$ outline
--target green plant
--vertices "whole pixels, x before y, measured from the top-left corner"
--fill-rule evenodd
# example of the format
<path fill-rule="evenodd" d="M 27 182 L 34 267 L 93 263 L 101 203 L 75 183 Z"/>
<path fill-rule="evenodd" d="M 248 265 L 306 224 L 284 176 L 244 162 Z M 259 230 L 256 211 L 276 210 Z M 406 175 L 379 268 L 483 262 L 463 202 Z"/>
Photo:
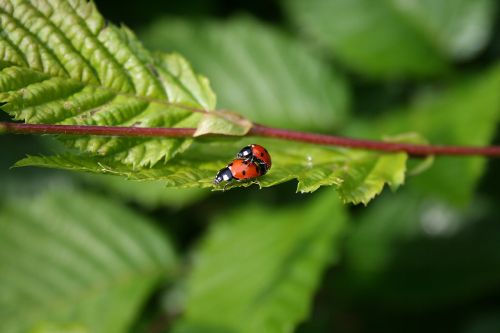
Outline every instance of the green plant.
<path fill-rule="evenodd" d="M 349 1 L 345 0 L 285 1 L 280 3 L 291 23 L 287 33 L 242 15 L 223 22 L 161 18 L 139 32 L 147 50 L 130 29 L 107 22 L 90 1 L 0 1 L 0 108 L 20 123 L 0 122 L 1 133 L 54 133 L 66 148 L 48 144 L 56 154 L 43 154 L 43 148 L 15 163 L 19 167 L 35 166 L 110 175 L 103 178 L 76 173 L 60 176 L 66 186 L 40 194 L 33 205 L 12 199 L 22 181 L 3 176 L 7 197 L 0 215 L 0 268 L 7 273 L 0 277 L 0 329 L 7 332 L 34 331 L 119 332 L 127 329 L 153 286 L 162 285 L 154 294 L 161 299 L 135 323 L 134 330 L 146 330 L 166 315 L 175 332 L 289 332 L 308 315 L 313 294 L 326 267 L 338 261 L 341 253 L 348 259 L 345 271 L 338 275 L 340 284 L 352 279 L 361 291 L 373 292 L 376 274 L 383 274 L 395 242 L 420 238 L 419 218 L 406 225 L 400 221 L 399 210 L 388 209 L 393 199 L 409 217 L 436 206 L 453 216 L 489 216 L 489 202 L 475 205 L 474 190 L 486 166 L 481 157 L 451 157 L 438 155 L 500 155 L 500 147 L 488 146 L 496 130 L 500 108 L 500 67 L 496 61 L 481 60 L 482 72 L 474 73 L 456 62 L 475 58 L 488 42 L 494 20 L 494 1 L 467 2 L 451 0 L 440 6 L 430 1 Z M 312 192 L 331 185 L 298 207 L 284 207 L 278 211 L 249 196 L 218 205 L 215 195 L 202 211 L 215 223 L 206 234 L 196 229 L 202 243 L 194 248 L 166 225 L 162 231 L 149 228 L 162 209 L 193 217 L 181 210 L 208 196 L 214 175 L 251 139 L 267 147 L 273 158 L 273 169 L 258 181 L 261 189 L 297 179 L 297 192 Z M 374 99 L 383 110 L 408 101 L 403 97 L 411 91 L 416 102 L 374 115 L 358 112 L 366 107 L 350 97 L 368 80 L 381 94 Z M 339 202 L 366 204 L 382 191 L 386 183 L 395 191 L 410 173 L 408 189 L 384 198 L 358 216 Z M 193 269 L 186 275 L 180 264 L 192 250 L 197 254 Z M 479 291 L 493 287 L 498 272 L 492 269 L 491 278 L 478 281 Z M 117 195 L 118 200 L 81 191 L 81 186 Z M 366 140 L 309 133 L 334 131 Z M 220 106 L 207 78 L 196 73 L 181 53 L 214 84 Z M 367 221 L 358 227 L 346 228 L 348 219 Z M 289 32 L 301 26 L 308 42 Z M 383 84 L 405 90 L 392 97 Z M 122 201 L 135 201 L 140 208 L 124 208 Z M 366 233 L 372 224 L 381 242 Z M 374 254 L 363 251 L 363 243 L 373 244 Z M 431 302 L 436 294 L 430 293 L 419 302 Z M 340 235 L 347 237 L 345 250 L 340 247 Z M 227 188 L 245 187 L 253 183 L 236 183 Z M 184 249 L 175 254 L 171 240 Z M 41 178 L 56 179 L 48 170 Z M 454 288 L 449 297 L 460 295 Z"/>

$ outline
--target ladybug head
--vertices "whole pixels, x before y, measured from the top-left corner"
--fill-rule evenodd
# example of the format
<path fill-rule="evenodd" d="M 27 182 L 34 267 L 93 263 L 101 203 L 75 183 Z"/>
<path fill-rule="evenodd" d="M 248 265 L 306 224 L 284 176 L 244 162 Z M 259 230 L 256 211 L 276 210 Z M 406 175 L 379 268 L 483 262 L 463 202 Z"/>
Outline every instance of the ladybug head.
<path fill-rule="evenodd" d="M 242 158 L 244 159 L 252 156 L 252 149 L 251 145 L 248 145 L 241 149 L 239 153 L 237 155 L 238 158 Z"/>
<path fill-rule="evenodd" d="M 231 171 L 228 167 L 221 169 L 216 175 L 213 182 L 217 185 L 218 184 L 224 181 L 229 181 L 233 179 L 233 175 Z"/>

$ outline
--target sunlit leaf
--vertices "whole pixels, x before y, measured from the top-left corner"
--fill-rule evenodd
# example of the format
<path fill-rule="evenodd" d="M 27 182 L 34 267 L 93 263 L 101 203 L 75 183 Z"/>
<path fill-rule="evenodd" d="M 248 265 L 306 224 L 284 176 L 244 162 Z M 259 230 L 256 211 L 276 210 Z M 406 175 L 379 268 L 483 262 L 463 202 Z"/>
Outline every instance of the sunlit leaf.
<path fill-rule="evenodd" d="M 196 127 L 202 113 L 195 110 L 212 110 L 215 105 L 215 98 L 205 78 L 194 74 L 188 63 L 179 55 L 152 55 L 143 48 L 131 31 L 123 27 L 117 27 L 106 21 L 97 11 L 93 3 L 82 0 L 72 1 L 51 0 L 47 1 L 4 1 L 0 3 L 0 21 L 2 32 L 0 36 L 0 102 L 6 103 L 2 108 L 17 119 L 32 123 L 152 127 Z M 109 157 L 132 166 L 154 165 L 161 160 L 168 160 L 189 146 L 191 139 L 179 139 L 167 140 L 147 138 L 87 137 L 64 137 L 64 142 L 83 151 Z"/>
<path fill-rule="evenodd" d="M 103 198 L 70 190 L 59 189 L 34 198 L 17 198 L 2 202 L 0 215 L 0 332 L 11 332 L 44 331 L 43 327 L 73 328 L 77 332 L 122 332 L 129 326 L 151 289 L 160 279 L 173 274 L 176 269 L 176 259 L 170 243 L 143 218 L 123 207 Z"/>
<path fill-rule="evenodd" d="M 407 155 L 403 153 L 389 154 L 332 148 L 303 144 L 297 144 L 284 146 L 277 140 L 262 139 L 257 142 L 267 148 L 273 159 L 273 167 L 266 175 L 258 179 L 259 187 L 268 187 L 294 179 L 298 180 L 297 192 L 313 192 L 321 186 L 334 185 L 344 202 L 359 203 L 367 203 L 382 190 L 386 183 L 394 189 L 404 182 Z M 195 187 L 214 188 L 213 179 L 218 170 L 224 167 L 244 145 L 252 143 L 244 140 L 233 143 L 206 143 L 193 146 L 180 157 L 172 160 L 169 164 L 146 169 L 133 170 L 124 165 L 109 160 L 80 156 L 54 156 L 44 157 L 32 156 L 18 162 L 16 166 L 39 166 L 117 175 L 121 175 L 133 180 L 163 180 L 168 187 L 190 188 Z M 236 183 L 227 187 L 252 185 L 254 181 L 244 183 Z M 222 187 L 215 187 L 221 191 Z"/>
<path fill-rule="evenodd" d="M 180 322 L 174 329 L 175 333 L 220 332 L 292 332 L 295 325 L 306 318 L 313 294 L 318 285 L 321 274 L 327 266 L 338 259 L 338 240 L 345 226 L 345 217 L 343 209 L 331 190 L 322 193 L 312 201 L 299 208 L 281 210 L 276 207 L 265 208 L 255 205 L 249 205 L 233 211 L 216 220 L 212 228 L 194 256 L 193 270 L 186 283 L 187 297 L 185 313 Z"/>
<path fill-rule="evenodd" d="M 215 100 L 206 79 L 193 73 L 185 60 L 177 55 L 151 54 L 143 48 L 130 31 L 110 25 L 99 15 L 93 4 L 82 0 L 69 3 L 62 0 L 51 0 L 35 6 L 26 1 L 14 6 L 9 1 L 3 4 L 1 24 L 5 26 L 0 42 L 3 58 L 0 62 L 0 100 L 8 103 L 1 107 L 18 119 L 36 123 L 162 127 L 198 127 L 195 136 L 213 133 L 239 135 L 247 134 L 252 124 L 242 116 L 227 111 L 203 112 L 214 107 Z M 247 101 L 261 101 L 261 105 L 242 103 L 239 107 L 241 111 L 256 110 L 279 121 L 287 119 L 299 127 L 332 128 L 342 116 L 346 95 L 342 80 L 325 69 L 325 63 L 306 50 L 301 43 L 252 20 L 239 18 L 226 27 L 209 23 L 200 30 L 190 26 L 182 28 L 196 33 L 188 45 L 202 45 L 223 36 L 229 50 L 237 55 L 237 68 L 246 70 L 252 79 L 239 92 L 253 92 L 245 97 Z M 39 165 L 120 175 L 139 180 L 163 180 L 169 187 L 211 187 L 214 174 L 228 163 L 242 147 L 223 139 L 211 143 L 206 139 L 197 140 L 198 146 L 186 152 L 194 139 L 66 136 L 62 139 L 87 154 L 76 156 L 28 158 L 17 165 Z M 276 162 L 270 173 L 258 180 L 263 188 L 294 179 L 298 179 L 298 192 L 312 192 L 324 185 L 335 185 L 344 201 L 365 204 L 381 191 L 385 183 L 396 189 L 404 180 L 406 154 L 381 154 L 295 144 L 287 145 L 273 141 L 269 147 Z M 217 43 L 207 48 L 224 55 Z M 225 58 L 212 61 L 224 61 L 225 69 L 233 62 Z M 205 42 L 195 43 L 198 34 L 206 38 Z M 47 25 L 48 29 L 37 29 L 38 24 Z M 226 77 L 221 73 L 214 73 L 214 77 Z M 231 89 L 223 90 L 233 96 Z M 253 52 L 259 56 L 248 57 Z M 250 62 L 241 66 L 243 60 Z M 170 163 L 156 163 L 163 160 Z"/>
<path fill-rule="evenodd" d="M 212 112 L 204 114 L 193 136 L 199 136 L 207 134 L 218 134 L 240 136 L 245 135 L 252 128 L 252 123 L 247 119 L 234 112 L 222 111 L 212 111 Z"/>

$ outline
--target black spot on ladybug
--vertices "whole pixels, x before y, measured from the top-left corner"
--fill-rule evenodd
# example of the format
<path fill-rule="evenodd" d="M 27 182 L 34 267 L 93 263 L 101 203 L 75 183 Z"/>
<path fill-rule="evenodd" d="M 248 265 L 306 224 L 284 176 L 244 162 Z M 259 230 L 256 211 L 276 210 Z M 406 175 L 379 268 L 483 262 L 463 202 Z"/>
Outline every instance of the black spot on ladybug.
<path fill-rule="evenodd" d="M 260 155 L 262 157 L 265 155 L 261 152 Z"/>
<path fill-rule="evenodd" d="M 243 176 L 247 175 L 246 174 L 246 171 L 244 169 L 242 172 Z"/>
<path fill-rule="evenodd" d="M 242 162 L 244 163 L 242 164 L 248 165 L 249 162 L 246 160 Z"/>

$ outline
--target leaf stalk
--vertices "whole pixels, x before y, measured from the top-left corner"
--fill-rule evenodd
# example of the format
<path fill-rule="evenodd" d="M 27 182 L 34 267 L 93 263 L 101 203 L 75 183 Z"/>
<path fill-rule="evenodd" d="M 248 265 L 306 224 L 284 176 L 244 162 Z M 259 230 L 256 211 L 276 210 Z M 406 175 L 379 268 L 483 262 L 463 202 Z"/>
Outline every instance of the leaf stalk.
<path fill-rule="evenodd" d="M 446 155 L 455 156 L 477 156 L 500 157 L 500 146 L 456 146 L 434 145 L 412 144 L 361 139 L 305 132 L 275 128 L 254 124 L 245 136 L 254 136 L 265 137 L 323 145 L 387 152 L 405 152 L 412 156 Z M 134 127 L 66 125 L 40 124 L 30 124 L 7 122 L 0 122 L 0 133 L 27 134 L 77 135 L 117 136 L 136 137 L 193 137 L 197 128 L 156 128 Z M 222 135 L 208 134 L 212 136 L 224 136 Z"/>

